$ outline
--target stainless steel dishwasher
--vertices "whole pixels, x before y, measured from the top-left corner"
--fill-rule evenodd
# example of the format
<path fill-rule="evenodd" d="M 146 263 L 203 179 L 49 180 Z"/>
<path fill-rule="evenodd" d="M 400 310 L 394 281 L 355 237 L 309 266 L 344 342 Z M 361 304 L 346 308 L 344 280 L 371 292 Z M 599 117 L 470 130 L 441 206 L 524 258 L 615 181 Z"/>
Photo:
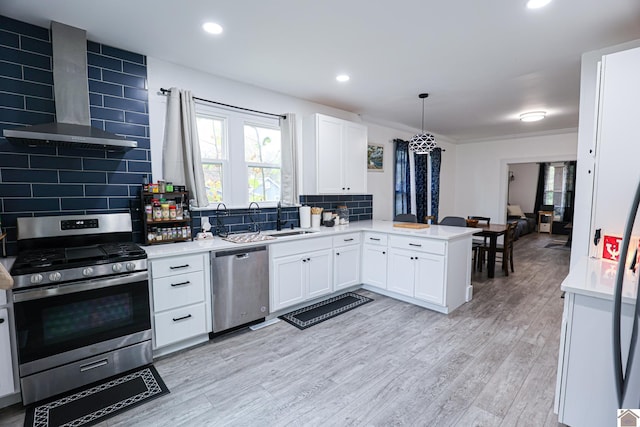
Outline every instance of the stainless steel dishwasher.
<path fill-rule="evenodd" d="M 269 271 L 268 248 L 263 246 L 234 250 L 220 251 L 211 253 L 212 292 L 213 306 L 212 314 L 213 318 L 213 330 L 214 334 L 265 318 L 269 313 Z"/>

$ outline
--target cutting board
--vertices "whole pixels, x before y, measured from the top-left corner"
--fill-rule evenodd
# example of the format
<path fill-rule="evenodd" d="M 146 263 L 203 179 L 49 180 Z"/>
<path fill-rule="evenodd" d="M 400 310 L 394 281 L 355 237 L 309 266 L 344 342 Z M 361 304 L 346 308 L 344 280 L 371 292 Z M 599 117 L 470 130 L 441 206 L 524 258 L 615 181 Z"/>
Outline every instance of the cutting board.
<path fill-rule="evenodd" d="M 429 224 L 417 223 L 411 223 L 399 222 L 393 224 L 393 227 L 403 228 L 414 229 L 423 229 L 428 228 L 431 226 Z"/>

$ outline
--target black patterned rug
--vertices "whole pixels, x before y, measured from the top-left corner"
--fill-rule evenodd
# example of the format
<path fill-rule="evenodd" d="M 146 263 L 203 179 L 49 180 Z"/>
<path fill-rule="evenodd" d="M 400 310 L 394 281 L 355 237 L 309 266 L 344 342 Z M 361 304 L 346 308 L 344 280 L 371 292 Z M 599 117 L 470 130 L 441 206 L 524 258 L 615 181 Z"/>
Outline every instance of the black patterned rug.
<path fill-rule="evenodd" d="M 93 425 L 122 412 L 168 393 L 170 392 L 153 365 L 150 365 L 128 372 L 68 393 L 45 401 L 38 402 L 27 407 L 24 425 L 26 427 L 83 426 Z"/>
<path fill-rule="evenodd" d="M 352 292 L 348 292 L 312 305 L 302 308 L 281 316 L 279 318 L 286 321 L 300 329 L 305 329 L 346 312 L 366 303 L 373 301 L 373 299 Z"/>

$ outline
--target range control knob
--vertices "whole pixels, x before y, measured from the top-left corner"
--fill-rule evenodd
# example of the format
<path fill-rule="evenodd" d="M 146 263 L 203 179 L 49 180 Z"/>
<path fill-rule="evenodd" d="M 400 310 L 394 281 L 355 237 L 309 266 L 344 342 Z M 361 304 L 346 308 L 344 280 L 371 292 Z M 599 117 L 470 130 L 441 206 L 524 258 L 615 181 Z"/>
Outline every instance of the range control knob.
<path fill-rule="evenodd" d="M 54 272 L 49 274 L 49 280 L 53 282 L 60 281 L 62 277 L 61 273 L 59 272 Z"/>
<path fill-rule="evenodd" d="M 36 284 L 42 282 L 43 278 L 43 275 L 41 274 L 35 274 L 31 276 L 30 281 L 32 284 Z"/>
<path fill-rule="evenodd" d="M 90 276 L 94 274 L 94 269 L 91 267 L 86 267 L 88 268 L 84 268 L 82 272 L 82 275 L 86 277 Z"/>
<path fill-rule="evenodd" d="M 118 263 L 114 263 L 116 264 L 113 264 L 112 269 L 114 272 L 120 272 L 122 269 L 122 264 Z"/>
<path fill-rule="evenodd" d="M 126 265 L 126 269 L 129 271 L 131 271 L 135 270 L 136 266 L 134 262 L 128 262 Z"/>

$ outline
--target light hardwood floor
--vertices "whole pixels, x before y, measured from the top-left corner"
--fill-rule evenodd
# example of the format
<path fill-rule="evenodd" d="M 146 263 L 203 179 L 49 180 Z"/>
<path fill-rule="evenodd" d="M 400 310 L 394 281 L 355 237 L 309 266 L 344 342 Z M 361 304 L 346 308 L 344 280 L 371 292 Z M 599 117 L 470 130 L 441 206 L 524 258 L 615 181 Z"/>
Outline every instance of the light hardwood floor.
<path fill-rule="evenodd" d="M 447 316 L 362 290 L 357 291 L 374 298 L 373 302 L 303 331 L 283 322 L 253 332 L 235 333 L 190 350 L 158 360 L 155 364 L 170 390 L 170 394 L 103 422 L 99 426 L 347 426 L 558 426 L 553 408 L 562 305 L 560 283 L 568 272 L 569 250 L 544 248 L 555 236 L 530 234 L 515 243 L 515 272 L 507 278 L 499 271 L 494 279 L 487 279 L 486 272 L 472 274 L 473 300 Z M 19 404 L 0 410 L 0 425 L 22 425 L 24 414 Z"/>

